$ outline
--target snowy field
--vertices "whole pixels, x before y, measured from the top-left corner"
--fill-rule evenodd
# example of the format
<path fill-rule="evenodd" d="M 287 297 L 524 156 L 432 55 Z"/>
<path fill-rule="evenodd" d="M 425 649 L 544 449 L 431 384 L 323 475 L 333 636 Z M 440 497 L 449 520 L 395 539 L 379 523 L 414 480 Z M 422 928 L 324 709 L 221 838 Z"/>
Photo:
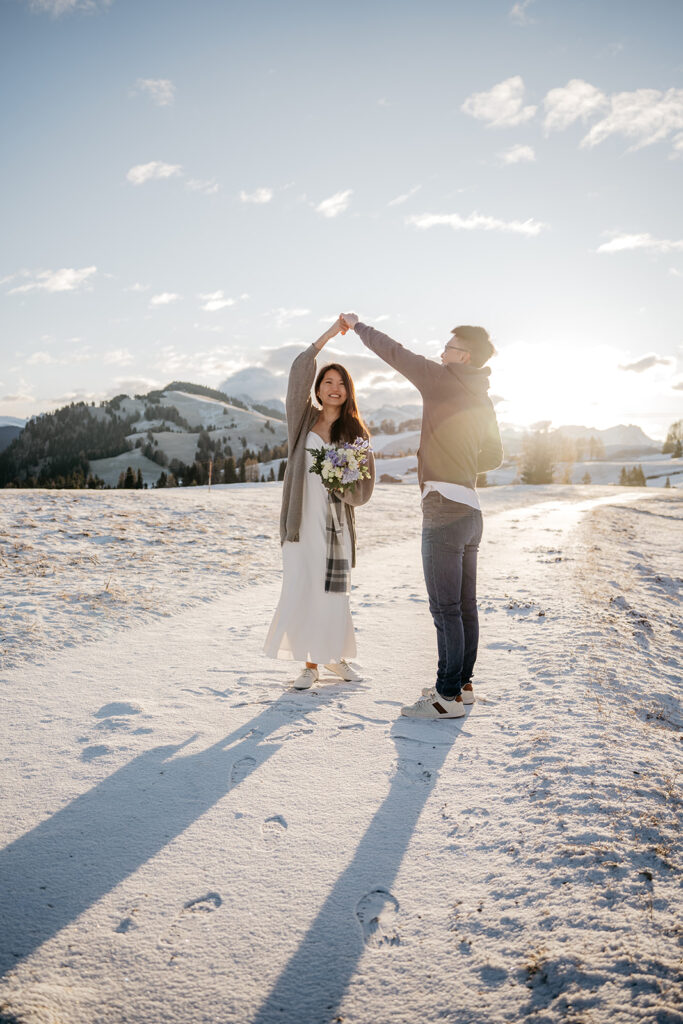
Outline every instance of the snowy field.
<path fill-rule="evenodd" d="M 333 1024 L 436 1024 L 681 1022 L 680 815 L 683 502 L 677 490 L 593 486 L 499 487 L 481 492 L 486 521 L 480 564 L 481 647 L 475 682 L 477 701 L 464 720 L 424 723 L 399 718 L 399 708 L 434 677 L 435 643 L 421 576 L 417 488 L 379 485 L 369 506 L 358 510 L 359 554 L 352 597 L 363 683 L 347 684 L 328 676 L 306 694 L 291 690 L 296 665 L 264 659 L 260 649 L 279 591 L 279 484 L 128 492 L 4 491 L 0 496 L 3 748 L 0 771 L 3 848 L 0 852 L 0 1016 L 1 1024 Z"/>

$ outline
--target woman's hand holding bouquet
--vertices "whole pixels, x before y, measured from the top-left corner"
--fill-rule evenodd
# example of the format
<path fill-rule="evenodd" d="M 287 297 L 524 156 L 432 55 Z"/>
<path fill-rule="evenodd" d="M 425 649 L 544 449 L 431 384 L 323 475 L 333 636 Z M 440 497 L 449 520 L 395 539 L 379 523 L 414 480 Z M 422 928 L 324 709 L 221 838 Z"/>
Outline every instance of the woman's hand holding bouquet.
<path fill-rule="evenodd" d="M 313 456 L 313 464 L 309 471 L 319 476 L 327 490 L 341 494 L 354 489 L 357 482 L 370 477 L 369 459 L 370 441 L 359 436 L 354 442 L 348 442 L 335 445 L 327 445 L 314 449 L 307 449 Z"/>

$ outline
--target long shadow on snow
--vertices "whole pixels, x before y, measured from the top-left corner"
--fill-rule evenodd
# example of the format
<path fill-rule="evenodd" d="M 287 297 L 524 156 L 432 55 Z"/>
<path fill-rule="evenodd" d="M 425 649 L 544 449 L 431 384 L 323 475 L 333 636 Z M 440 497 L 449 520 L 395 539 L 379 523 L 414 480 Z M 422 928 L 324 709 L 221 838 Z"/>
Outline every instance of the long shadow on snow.
<path fill-rule="evenodd" d="M 301 706 L 284 697 L 210 747 L 181 757 L 174 756 L 196 739 L 196 735 L 177 745 L 159 746 L 141 754 L 49 818 L 0 851 L 0 977 L 78 917 L 85 910 L 159 852 L 279 749 L 280 744 L 263 742 L 271 732 L 311 712 L 326 701 L 310 693 Z M 243 758 L 238 781 L 231 782 L 231 768 Z"/>
<path fill-rule="evenodd" d="M 365 949 L 365 941 L 355 909 L 364 897 L 378 890 L 387 892 L 393 884 L 421 813 L 434 787 L 444 762 L 467 720 L 423 723 L 400 719 L 391 729 L 399 757 L 397 769 L 389 791 L 361 840 L 352 861 L 338 879 L 314 921 L 253 1019 L 252 1024 L 299 1024 L 313 1022 L 320 1024 L 332 1019 Z M 390 936 L 383 953 L 390 956 L 390 947 L 400 943 L 400 907 L 391 927 L 399 932 L 394 940 Z"/>

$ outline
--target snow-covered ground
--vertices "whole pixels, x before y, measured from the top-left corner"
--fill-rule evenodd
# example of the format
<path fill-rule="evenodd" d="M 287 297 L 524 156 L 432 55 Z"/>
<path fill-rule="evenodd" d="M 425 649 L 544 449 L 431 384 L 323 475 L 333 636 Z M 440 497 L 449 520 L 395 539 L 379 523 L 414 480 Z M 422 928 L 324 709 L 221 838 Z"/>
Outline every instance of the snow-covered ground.
<path fill-rule="evenodd" d="M 348 685 L 326 675 L 314 692 L 291 691 L 295 665 L 265 660 L 260 647 L 278 596 L 280 569 L 277 523 L 281 484 L 139 492 L 7 491 L 0 495 L 3 617 L 2 718 L 5 728 L 0 773 L 3 845 L 0 855 L 0 1020 L 22 1024 L 142 1024 L 173 1021 L 249 1024 L 563 1022 L 681 1022 L 679 815 L 682 536 L 680 491 L 602 487 L 497 487 L 482 492 L 486 526 L 480 565 L 481 648 L 476 679 L 477 702 L 464 721 L 421 723 L 400 718 L 398 709 L 434 678 L 435 644 L 421 577 L 417 491 L 410 487 L 378 486 L 370 504 L 358 511 L 359 553 L 352 598 L 364 682 Z"/>
<path fill-rule="evenodd" d="M 571 472 L 571 480 L 573 484 L 581 484 L 586 473 L 590 476 L 592 484 L 606 485 L 618 484 L 622 468 L 629 469 L 641 465 L 649 486 L 665 486 L 668 477 L 671 487 L 683 487 L 683 458 L 673 459 L 667 455 L 655 454 L 633 458 L 574 463 L 570 468 L 560 463 L 556 468 L 556 476 L 560 478 L 567 467 Z M 377 468 L 378 476 L 384 473 L 403 477 L 406 482 L 417 482 L 417 455 L 406 455 L 394 457 L 381 457 L 377 459 Z M 519 476 L 519 471 L 515 462 L 507 462 L 498 469 L 487 473 L 488 485 L 503 485 L 512 484 Z"/>

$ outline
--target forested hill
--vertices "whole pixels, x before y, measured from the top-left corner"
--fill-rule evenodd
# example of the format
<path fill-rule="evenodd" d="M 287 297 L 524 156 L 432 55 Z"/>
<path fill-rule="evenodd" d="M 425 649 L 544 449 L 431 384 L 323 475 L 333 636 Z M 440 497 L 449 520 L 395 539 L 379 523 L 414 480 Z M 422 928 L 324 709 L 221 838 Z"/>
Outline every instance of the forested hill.
<path fill-rule="evenodd" d="M 0 487 L 53 487 L 116 486 L 118 477 L 130 466 L 143 472 L 145 483 L 156 484 L 166 466 L 174 480 L 202 482 L 211 465 L 228 482 L 242 477 L 258 463 L 286 457 L 287 430 L 281 412 L 254 404 L 250 406 L 219 391 L 189 382 L 174 381 L 164 389 L 133 397 L 122 394 L 100 404 L 73 403 L 54 412 L 42 414 L 28 421 L 22 432 L 0 453 Z"/>
<path fill-rule="evenodd" d="M 140 418 L 139 412 L 129 416 L 121 416 L 111 407 L 92 407 L 82 402 L 71 404 L 51 413 L 47 413 L 30 420 L 19 435 L 0 455 L 0 487 L 14 484 L 20 486 L 44 486 L 81 487 L 85 485 L 89 472 L 89 460 L 110 457 L 131 449 L 132 445 L 126 438 L 134 422 Z"/>

